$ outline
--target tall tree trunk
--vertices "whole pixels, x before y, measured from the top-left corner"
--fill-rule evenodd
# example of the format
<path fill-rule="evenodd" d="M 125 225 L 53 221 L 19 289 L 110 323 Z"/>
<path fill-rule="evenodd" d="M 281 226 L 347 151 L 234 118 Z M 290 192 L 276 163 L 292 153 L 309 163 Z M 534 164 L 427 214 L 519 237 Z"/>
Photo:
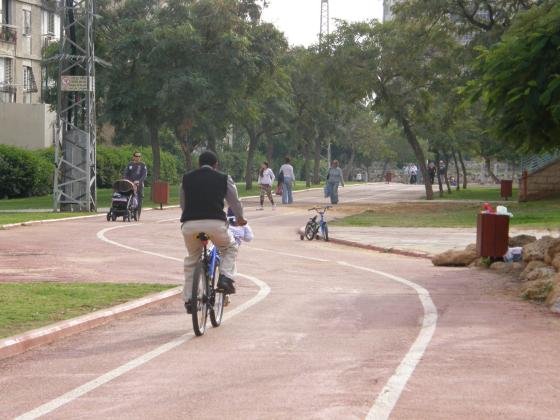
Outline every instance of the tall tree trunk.
<path fill-rule="evenodd" d="M 462 154 L 460 150 L 458 150 L 457 153 L 458 153 L 458 157 L 460 162 L 463 174 L 463 189 L 467 189 L 467 185 L 468 183 L 466 167 L 463 159 Z"/>
<path fill-rule="evenodd" d="M 311 184 L 310 161 L 311 155 L 311 151 L 310 142 L 306 140 L 304 147 L 304 171 L 306 183 L 306 187 L 310 188 Z"/>
<path fill-rule="evenodd" d="M 460 189 L 460 170 L 457 159 L 456 153 L 454 149 L 452 149 L 452 155 L 454 162 L 457 176 L 456 181 L 456 190 L 459 191 Z"/>
<path fill-rule="evenodd" d="M 273 162 L 274 148 L 273 136 L 269 134 L 267 135 L 266 152 L 266 156 L 268 163 L 269 161 L 270 166 L 273 166 Z"/>
<path fill-rule="evenodd" d="M 390 161 L 386 160 L 385 159 L 384 164 L 381 174 L 380 179 L 379 181 L 382 182 L 385 180 L 385 175 L 387 171 L 387 169 L 389 162 Z"/>
<path fill-rule="evenodd" d="M 443 188 L 443 184 L 442 179 L 439 168 L 439 163 L 441 159 L 441 155 L 439 151 L 437 152 L 436 153 L 436 161 L 438 162 L 437 173 L 438 184 L 439 190 L 439 194 L 440 198 L 442 198 L 444 194 Z"/>
<path fill-rule="evenodd" d="M 160 178 L 161 158 L 160 155 L 159 130 L 159 125 L 154 123 L 148 125 L 149 131 L 153 162 L 152 173 L 152 183 L 158 181 Z"/>
<path fill-rule="evenodd" d="M 208 135 L 207 140 L 207 148 L 215 153 L 217 153 L 217 144 L 216 137 L 214 133 L 212 133 Z"/>
<path fill-rule="evenodd" d="M 254 129 L 247 129 L 249 137 L 249 145 L 247 155 L 247 162 L 245 174 L 245 186 L 247 190 L 252 190 L 253 174 L 254 156 L 258 144 L 259 136 Z"/>
<path fill-rule="evenodd" d="M 321 154 L 321 150 L 324 139 L 324 134 L 322 130 L 320 131 L 315 139 L 314 150 L 314 159 L 313 180 L 313 184 L 320 184 L 320 174 Z"/>
<path fill-rule="evenodd" d="M 356 154 L 354 149 L 352 147 L 351 151 L 350 158 L 343 172 L 344 178 L 349 181 L 351 181 L 351 176 L 353 172 L 355 158 Z"/>
<path fill-rule="evenodd" d="M 427 170 L 426 161 L 424 153 L 412 128 L 410 123 L 406 117 L 400 116 L 400 122 L 408 142 L 414 151 L 417 160 L 420 166 L 420 170 L 423 176 L 424 186 L 425 184 L 426 198 L 428 200 L 433 200 L 433 191 L 432 187 Z"/>
<path fill-rule="evenodd" d="M 187 172 L 192 171 L 193 167 L 191 155 L 192 151 L 188 139 L 188 130 L 181 125 L 175 128 L 174 133 L 177 140 L 183 153 L 184 160 L 185 164 L 185 168 Z"/>
<path fill-rule="evenodd" d="M 484 157 L 485 166 L 487 174 L 490 176 L 495 183 L 500 183 L 500 181 L 494 173 L 491 168 L 491 162 L 490 158 Z"/>
<path fill-rule="evenodd" d="M 449 164 L 449 160 L 450 162 L 449 156 L 447 152 L 444 153 L 445 172 L 444 177 L 447 188 L 448 195 L 449 194 L 453 193 L 452 192 L 448 174 Z"/>

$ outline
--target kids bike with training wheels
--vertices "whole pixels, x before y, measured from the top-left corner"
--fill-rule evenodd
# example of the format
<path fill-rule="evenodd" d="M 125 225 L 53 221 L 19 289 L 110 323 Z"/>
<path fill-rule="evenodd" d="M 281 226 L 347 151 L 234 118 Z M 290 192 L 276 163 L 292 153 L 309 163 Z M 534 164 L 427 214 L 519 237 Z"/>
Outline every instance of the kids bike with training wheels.
<path fill-rule="evenodd" d="M 324 216 L 328 209 L 332 208 L 332 206 L 326 206 L 322 208 L 316 207 L 307 210 L 317 212 L 317 214 L 309 219 L 305 227 L 303 234 L 300 234 L 300 239 L 303 240 L 305 236 L 309 240 L 318 239 L 322 236 L 325 241 L 329 241 L 328 230 L 328 226 Z M 320 216 L 320 220 L 316 219 Z M 321 235 L 319 235 L 320 231 Z"/>
<path fill-rule="evenodd" d="M 222 321 L 223 312 L 225 300 L 225 296 L 223 292 L 217 289 L 217 284 L 219 277 L 220 258 L 217 247 L 213 244 L 209 246 L 210 238 L 206 233 L 202 232 L 196 236 L 203 243 L 203 248 L 200 261 L 196 266 L 193 274 L 192 297 L 191 303 L 192 307 L 192 316 L 193 328 L 196 336 L 201 336 L 205 333 L 208 314 L 209 312 L 211 322 L 214 327 L 218 327 Z"/>

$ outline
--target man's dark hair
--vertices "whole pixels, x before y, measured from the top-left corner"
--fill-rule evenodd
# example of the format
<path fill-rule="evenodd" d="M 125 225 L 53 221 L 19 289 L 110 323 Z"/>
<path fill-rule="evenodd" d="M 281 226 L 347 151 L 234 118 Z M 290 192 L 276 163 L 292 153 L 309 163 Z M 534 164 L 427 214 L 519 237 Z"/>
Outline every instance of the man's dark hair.
<path fill-rule="evenodd" d="M 291 160 L 290 157 L 286 156 L 285 159 L 285 163 L 290 163 Z"/>
<path fill-rule="evenodd" d="M 201 167 L 205 165 L 208 165 L 214 167 L 217 162 L 218 162 L 218 158 L 216 154 L 214 152 L 207 150 L 202 153 L 199 157 L 199 166 Z"/>

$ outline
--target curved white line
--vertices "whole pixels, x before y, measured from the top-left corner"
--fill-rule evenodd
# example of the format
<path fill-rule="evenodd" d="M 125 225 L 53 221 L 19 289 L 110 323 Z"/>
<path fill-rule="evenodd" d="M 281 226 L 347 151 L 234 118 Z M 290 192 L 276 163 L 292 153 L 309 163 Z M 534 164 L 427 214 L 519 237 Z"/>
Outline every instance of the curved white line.
<path fill-rule="evenodd" d="M 369 411 L 366 418 L 368 420 L 385 420 L 389 418 L 391 413 L 407 383 L 418 364 L 421 360 L 431 340 L 436 328 L 438 316 L 436 307 L 432 300 L 429 292 L 421 286 L 415 283 L 400 277 L 389 274 L 384 272 L 339 261 L 338 264 L 356 269 L 373 273 L 388 278 L 413 289 L 417 294 L 423 307 L 424 315 L 421 329 L 416 339 L 394 373 L 389 379 L 379 394 L 374 404 Z"/>
<path fill-rule="evenodd" d="M 155 349 L 140 356 L 119 367 L 112 370 L 66 393 L 59 397 L 17 417 L 16 420 L 30 420 L 39 418 L 69 403 L 136 368 L 141 366 L 161 355 L 168 352 L 192 339 L 194 337 L 193 333 L 187 333 L 160 346 Z M 233 309 L 225 313 L 223 317 L 223 322 L 227 321 L 265 299 L 270 292 L 270 287 L 264 282 L 254 277 L 241 274 L 237 274 L 251 281 L 259 287 L 259 292 L 253 298 Z M 147 251 L 125 245 L 111 240 L 105 237 L 104 234 L 109 231 L 126 227 L 137 226 L 140 224 L 134 224 L 103 229 L 97 233 L 97 237 L 104 242 L 130 250 L 177 261 L 182 261 L 181 259 Z"/>

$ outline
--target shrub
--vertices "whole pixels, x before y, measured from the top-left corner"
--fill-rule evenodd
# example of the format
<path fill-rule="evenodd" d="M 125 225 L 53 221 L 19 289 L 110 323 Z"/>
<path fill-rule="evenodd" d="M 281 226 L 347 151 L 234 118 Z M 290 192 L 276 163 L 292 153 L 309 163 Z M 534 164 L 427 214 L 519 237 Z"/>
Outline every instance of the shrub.
<path fill-rule="evenodd" d="M 33 152 L 13 146 L 4 145 L 0 145 L 0 198 L 17 198 L 48 194 L 52 189 L 52 182 L 54 169 L 54 165 Z"/>
<path fill-rule="evenodd" d="M 97 149 L 97 184 L 99 188 L 110 188 L 115 180 L 122 178 L 125 167 L 130 162 L 133 152 L 137 150 L 142 153 L 142 161 L 147 165 L 148 171 L 148 176 L 146 184 L 150 185 L 152 181 L 153 165 L 152 152 L 150 147 L 140 147 L 129 145 L 117 147 L 102 146 L 98 144 Z M 161 151 L 160 160 L 160 180 L 174 184 L 178 183 L 182 172 L 182 162 L 175 156 L 165 151 Z"/>

